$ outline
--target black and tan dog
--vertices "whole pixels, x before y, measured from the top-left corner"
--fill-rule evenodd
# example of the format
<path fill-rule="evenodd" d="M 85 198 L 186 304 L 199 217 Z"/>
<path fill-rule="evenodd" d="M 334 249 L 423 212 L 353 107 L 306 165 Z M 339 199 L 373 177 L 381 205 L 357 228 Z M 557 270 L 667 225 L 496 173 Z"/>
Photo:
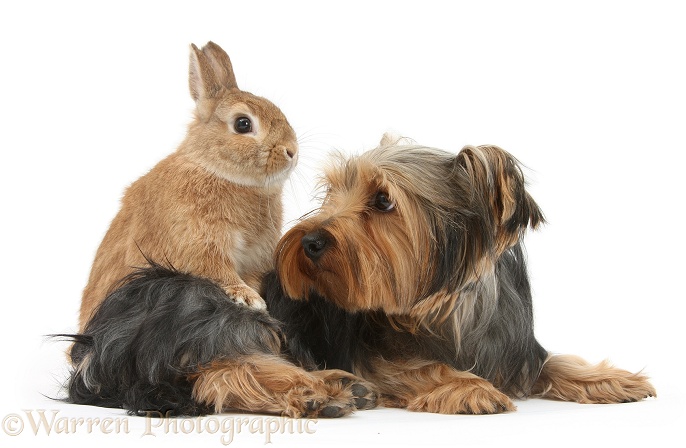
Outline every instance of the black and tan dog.
<path fill-rule="evenodd" d="M 265 279 L 262 292 L 270 314 L 232 302 L 214 282 L 156 265 L 141 270 L 131 276 L 100 305 L 71 350 L 75 367 L 69 383 L 70 402 L 124 407 L 133 412 L 153 410 L 185 414 L 230 410 L 280 413 L 292 416 L 341 416 L 356 408 L 373 408 L 378 392 L 384 405 L 438 413 L 494 413 L 516 409 L 511 399 L 536 396 L 587 403 L 633 402 L 656 394 L 646 377 L 602 364 L 593 366 L 574 356 L 551 356 L 534 338 L 531 294 L 521 240 L 524 231 L 543 222 L 543 214 L 528 193 L 518 161 L 495 146 L 466 147 L 457 155 L 421 146 L 403 145 L 386 136 L 379 147 L 357 157 L 342 159 L 325 173 L 326 196 L 321 208 L 299 221 L 279 242 L 276 255 L 277 270 Z M 333 369 L 342 369 L 366 380 Z"/>
<path fill-rule="evenodd" d="M 575 356 L 551 356 L 534 338 L 531 293 L 521 239 L 527 227 L 535 228 L 544 221 L 542 212 L 525 189 L 525 180 L 517 160 L 496 146 L 465 147 L 457 156 L 443 151 L 419 146 L 399 145 L 397 140 L 386 135 L 379 147 L 360 156 L 341 161 L 326 172 L 326 196 L 320 209 L 300 222 L 282 237 L 277 250 L 278 274 L 269 292 L 271 313 L 286 323 L 291 350 L 300 359 L 311 359 L 321 367 L 345 368 L 374 383 L 385 399 L 385 404 L 420 411 L 444 413 L 494 413 L 515 408 L 510 398 L 536 396 L 586 403 L 613 403 L 639 400 L 656 394 L 645 376 L 617 369 L 605 363 L 594 366 Z M 281 288 L 288 298 L 276 300 Z M 298 306 L 290 299 L 305 299 Z"/>

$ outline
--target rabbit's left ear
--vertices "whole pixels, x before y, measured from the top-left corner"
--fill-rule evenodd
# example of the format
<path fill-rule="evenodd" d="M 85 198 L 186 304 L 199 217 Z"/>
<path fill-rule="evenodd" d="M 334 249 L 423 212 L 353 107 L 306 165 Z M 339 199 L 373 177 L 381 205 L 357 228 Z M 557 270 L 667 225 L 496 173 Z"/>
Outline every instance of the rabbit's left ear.
<path fill-rule="evenodd" d="M 191 96 L 196 103 L 202 100 L 214 98 L 222 88 L 229 89 L 238 89 L 230 58 L 223 49 L 213 42 L 208 42 L 202 49 L 198 49 L 194 44 L 191 44 L 191 48 L 189 64 L 189 85 Z"/>

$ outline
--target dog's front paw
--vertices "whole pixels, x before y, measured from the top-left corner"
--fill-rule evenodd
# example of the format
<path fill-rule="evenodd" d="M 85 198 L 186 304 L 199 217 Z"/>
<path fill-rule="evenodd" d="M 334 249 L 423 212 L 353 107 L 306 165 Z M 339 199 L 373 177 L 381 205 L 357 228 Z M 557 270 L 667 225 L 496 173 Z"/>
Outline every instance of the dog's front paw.
<path fill-rule="evenodd" d="M 332 369 L 332 370 L 313 371 L 312 374 L 320 378 L 333 390 L 345 390 L 351 392 L 353 399 L 353 403 L 356 409 L 361 410 L 373 409 L 378 405 L 379 395 L 374 385 L 365 380 L 345 371 Z"/>
<path fill-rule="evenodd" d="M 347 386 L 353 394 L 355 407 L 359 410 L 366 410 L 375 408 L 378 404 L 379 399 L 379 395 L 375 390 L 372 384 L 357 378 L 349 383 Z"/>
<path fill-rule="evenodd" d="M 255 290 L 248 286 L 239 284 L 240 285 L 231 285 L 224 287 L 224 289 L 228 296 L 236 303 L 248 306 L 248 307 L 259 310 L 266 310 L 266 304 L 264 300 Z"/>
<path fill-rule="evenodd" d="M 428 392 L 423 393 L 408 402 L 407 406 L 408 410 L 448 414 L 493 414 L 516 410 L 516 406 L 506 395 L 499 391 L 488 381 L 478 378 L 446 383 Z"/>
<path fill-rule="evenodd" d="M 282 415 L 292 418 L 338 418 L 350 414 L 354 409 L 352 402 L 352 397 L 349 391 L 341 390 L 332 391 L 327 385 L 320 381 L 315 380 L 309 384 L 296 385 L 288 391 L 282 397 L 276 396 L 278 402 L 284 401 Z"/>

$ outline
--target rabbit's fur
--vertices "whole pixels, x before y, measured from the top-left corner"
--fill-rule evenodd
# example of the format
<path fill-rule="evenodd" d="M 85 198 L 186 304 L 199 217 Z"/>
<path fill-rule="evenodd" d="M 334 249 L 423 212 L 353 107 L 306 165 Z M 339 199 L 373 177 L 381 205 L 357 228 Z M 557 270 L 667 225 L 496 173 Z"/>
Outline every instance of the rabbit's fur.
<path fill-rule="evenodd" d="M 191 95 L 196 104 L 195 117 L 189 126 L 187 136 L 178 149 L 128 188 L 122 200 L 121 207 L 97 251 L 88 283 L 83 293 L 79 324 L 82 330 L 95 309 L 118 282 L 136 268 L 147 265 L 146 259 L 163 260 L 179 270 L 216 281 L 234 301 L 256 308 L 264 308 L 265 304 L 257 291 L 264 273 L 272 268 L 272 255 L 282 227 L 282 186 L 297 162 L 298 147 L 295 133 L 279 108 L 263 98 L 238 89 L 229 56 L 216 44 L 210 42 L 201 49 L 191 44 L 189 71 L 189 84 Z M 250 130 L 246 133 L 245 121 L 238 127 L 237 119 L 250 119 Z"/>

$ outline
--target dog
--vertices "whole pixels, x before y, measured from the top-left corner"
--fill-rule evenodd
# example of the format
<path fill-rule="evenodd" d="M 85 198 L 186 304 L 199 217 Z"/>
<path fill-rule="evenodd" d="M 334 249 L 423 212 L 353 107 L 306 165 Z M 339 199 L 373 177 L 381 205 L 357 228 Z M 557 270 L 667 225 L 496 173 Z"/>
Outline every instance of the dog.
<path fill-rule="evenodd" d="M 359 156 L 340 160 L 326 171 L 324 183 L 326 195 L 320 208 L 300 221 L 279 240 L 276 257 L 277 272 L 267 278 L 265 288 L 271 315 L 284 323 L 290 354 L 302 363 L 344 369 L 370 381 L 381 395 L 383 405 L 435 413 L 488 414 L 516 410 L 512 399 L 534 396 L 583 403 L 613 403 L 637 401 L 657 394 L 645 375 L 620 370 L 605 362 L 593 366 L 577 356 L 553 356 L 536 341 L 533 329 L 532 297 L 522 242 L 523 233 L 544 223 L 543 213 L 527 191 L 519 161 L 497 146 L 466 146 L 456 156 L 441 150 L 406 144 L 386 134 L 378 147 Z"/>
<path fill-rule="evenodd" d="M 229 410 L 276 413 L 291 416 L 337 417 L 381 405 L 419 411 L 452 414 L 489 414 L 515 410 L 512 399 L 534 396 L 585 403 L 630 402 L 657 395 L 645 375 L 620 370 L 605 363 L 591 365 L 576 356 L 553 356 L 538 343 L 533 332 L 532 298 L 521 239 L 526 229 L 539 227 L 544 221 L 543 213 L 527 191 L 519 162 L 498 146 L 467 146 L 458 154 L 416 145 L 406 145 L 387 134 L 378 147 L 359 156 L 340 159 L 325 172 L 326 195 L 320 208 L 297 222 L 278 242 L 275 257 L 276 269 L 265 276 L 260 291 L 269 313 L 235 303 L 216 282 L 149 261 L 149 265 L 128 276 L 99 306 L 71 350 L 74 367 L 67 385 L 70 402 L 127 408 L 132 413 L 158 412 L 162 415 L 192 415 Z"/>

